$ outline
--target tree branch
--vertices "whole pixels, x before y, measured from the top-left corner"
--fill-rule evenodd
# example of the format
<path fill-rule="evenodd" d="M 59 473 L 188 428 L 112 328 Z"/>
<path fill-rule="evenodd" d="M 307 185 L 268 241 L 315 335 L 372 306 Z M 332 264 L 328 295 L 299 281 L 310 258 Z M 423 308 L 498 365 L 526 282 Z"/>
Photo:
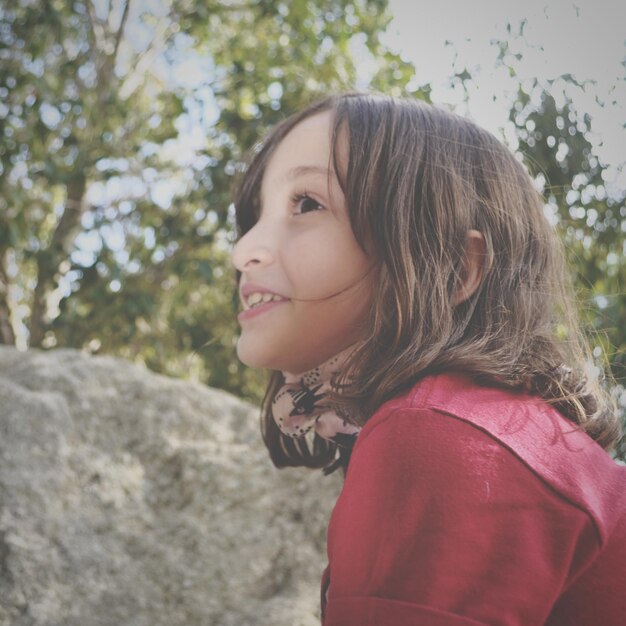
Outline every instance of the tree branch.
<path fill-rule="evenodd" d="M 135 78 L 138 76 L 144 76 L 150 65 L 154 56 L 159 53 L 171 34 L 172 28 L 172 24 L 169 14 L 166 18 L 161 18 L 155 28 L 155 32 L 151 42 L 144 51 L 138 54 L 129 72 L 123 79 L 122 83 L 119 88 L 118 92 L 126 97 L 130 96 L 141 82 Z"/>
<path fill-rule="evenodd" d="M 118 30 L 116 34 L 114 48 L 112 55 L 112 64 L 114 68 L 115 62 L 125 26 L 128 18 L 131 0 L 127 0 L 124 9 Z"/>
<path fill-rule="evenodd" d="M 87 8 L 87 16 L 89 23 L 90 27 L 88 30 L 88 36 L 92 51 L 93 54 L 96 54 L 98 50 L 98 39 L 97 26 L 104 30 L 101 22 L 95 14 L 93 5 L 92 1 L 86 2 Z"/>

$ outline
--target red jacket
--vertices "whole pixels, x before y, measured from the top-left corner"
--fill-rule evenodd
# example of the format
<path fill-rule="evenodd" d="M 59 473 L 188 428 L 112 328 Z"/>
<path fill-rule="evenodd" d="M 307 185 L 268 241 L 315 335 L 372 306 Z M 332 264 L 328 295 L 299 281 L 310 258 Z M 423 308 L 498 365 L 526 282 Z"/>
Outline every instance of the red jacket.
<path fill-rule="evenodd" d="M 328 530 L 328 567 L 322 579 L 323 626 L 621 626 L 626 624 L 626 468 L 614 462 L 598 444 L 540 399 L 499 389 L 482 387 L 459 375 L 442 375 L 425 379 L 408 392 L 384 404 L 367 423 L 357 439 L 344 485 L 333 511 Z"/>

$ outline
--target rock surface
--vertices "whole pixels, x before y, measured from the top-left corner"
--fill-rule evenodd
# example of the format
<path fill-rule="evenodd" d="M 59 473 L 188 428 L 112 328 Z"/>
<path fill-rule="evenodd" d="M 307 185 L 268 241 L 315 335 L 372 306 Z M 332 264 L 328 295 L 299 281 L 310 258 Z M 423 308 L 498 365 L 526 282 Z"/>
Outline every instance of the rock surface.
<path fill-rule="evenodd" d="M 89 356 L 74 350 L 20 352 L 0 345 L 0 625 L 5 626 L 313 626 L 319 624 L 319 579 L 325 564 L 325 537 L 328 518 L 340 488 L 340 478 L 302 469 L 275 470 L 257 432 L 259 410 L 222 391 L 163 377 L 119 359 Z"/>

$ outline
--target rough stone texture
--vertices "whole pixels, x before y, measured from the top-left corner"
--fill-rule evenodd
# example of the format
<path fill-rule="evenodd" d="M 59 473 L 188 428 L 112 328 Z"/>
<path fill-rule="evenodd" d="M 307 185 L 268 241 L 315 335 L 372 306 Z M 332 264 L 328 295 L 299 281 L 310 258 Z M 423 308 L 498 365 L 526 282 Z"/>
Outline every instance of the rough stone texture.
<path fill-rule="evenodd" d="M 0 345 L 0 624 L 15 626 L 311 626 L 319 624 L 319 579 L 325 563 L 324 548 L 328 517 L 340 488 L 340 479 L 301 469 L 276 470 L 269 460 L 258 433 L 258 410 L 222 391 L 162 377 L 119 359 L 89 356 L 73 350 L 19 352 Z"/>

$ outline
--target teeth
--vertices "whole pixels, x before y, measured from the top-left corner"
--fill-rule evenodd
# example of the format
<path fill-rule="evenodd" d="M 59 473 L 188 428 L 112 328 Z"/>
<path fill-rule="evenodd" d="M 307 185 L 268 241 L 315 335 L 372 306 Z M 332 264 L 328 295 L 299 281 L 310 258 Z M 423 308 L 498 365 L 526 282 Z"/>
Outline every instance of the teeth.
<path fill-rule="evenodd" d="M 246 301 L 249 308 L 251 308 L 259 304 L 264 303 L 271 301 L 279 301 L 285 299 L 281 297 L 273 294 L 268 293 L 254 292 L 248 296 Z"/>

